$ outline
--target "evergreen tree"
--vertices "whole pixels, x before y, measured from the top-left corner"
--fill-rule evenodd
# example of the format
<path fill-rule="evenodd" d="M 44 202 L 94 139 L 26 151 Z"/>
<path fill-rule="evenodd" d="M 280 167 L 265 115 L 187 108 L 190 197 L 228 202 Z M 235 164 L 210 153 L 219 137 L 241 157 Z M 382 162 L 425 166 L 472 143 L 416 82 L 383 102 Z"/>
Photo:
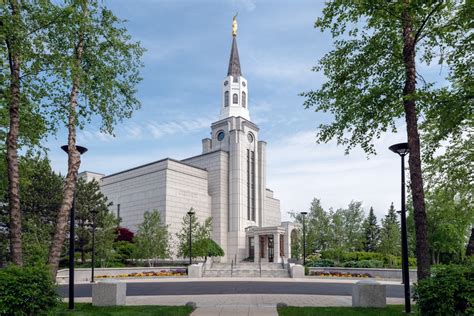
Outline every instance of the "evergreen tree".
<path fill-rule="evenodd" d="M 368 215 L 363 224 L 364 232 L 364 250 L 368 252 L 375 252 L 378 246 L 379 240 L 380 229 L 377 223 L 377 219 L 374 213 L 373 207 L 371 207 Z"/>
<path fill-rule="evenodd" d="M 397 217 L 396 211 L 392 202 L 388 212 L 388 213 L 382 221 L 382 227 L 380 233 L 380 243 L 378 249 L 378 251 L 384 254 L 388 254 L 395 255 L 399 256 L 401 252 L 401 245 L 400 224 Z"/>
<path fill-rule="evenodd" d="M 95 180 L 87 182 L 82 178 L 78 180 L 76 195 L 76 211 L 75 215 L 76 223 L 76 248 L 81 254 L 81 262 L 85 264 L 86 257 L 86 253 L 91 251 L 93 216 L 92 210 L 98 212 L 95 219 L 96 228 L 99 230 L 110 226 L 110 223 L 105 223 L 106 220 L 112 220 L 115 224 L 115 217 L 112 219 L 105 215 L 109 212 L 108 208 L 113 204 L 101 193 L 99 183 Z"/>
<path fill-rule="evenodd" d="M 138 225 L 138 229 L 134 239 L 139 258 L 148 259 L 149 266 L 151 266 L 151 260 L 155 258 L 163 259 L 170 257 L 168 226 L 163 223 L 161 219 L 160 214 L 156 209 L 152 212 L 144 212 L 144 220 L 142 224 Z"/>

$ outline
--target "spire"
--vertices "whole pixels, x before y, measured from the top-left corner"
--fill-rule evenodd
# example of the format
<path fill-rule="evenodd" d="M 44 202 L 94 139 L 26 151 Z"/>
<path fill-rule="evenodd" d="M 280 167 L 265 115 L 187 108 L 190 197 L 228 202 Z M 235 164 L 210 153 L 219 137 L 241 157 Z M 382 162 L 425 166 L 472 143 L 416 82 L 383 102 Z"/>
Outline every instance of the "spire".
<path fill-rule="evenodd" d="M 229 63 L 228 71 L 227 75 L 229 76 L 238 77 L 242 75 L 241 70 L 239 56 L 238 52 L 236 39 L 237 33 L 237 25 L 236 16 L 233 17 L 232 32 L 233 38 L 231 52 Z"/>

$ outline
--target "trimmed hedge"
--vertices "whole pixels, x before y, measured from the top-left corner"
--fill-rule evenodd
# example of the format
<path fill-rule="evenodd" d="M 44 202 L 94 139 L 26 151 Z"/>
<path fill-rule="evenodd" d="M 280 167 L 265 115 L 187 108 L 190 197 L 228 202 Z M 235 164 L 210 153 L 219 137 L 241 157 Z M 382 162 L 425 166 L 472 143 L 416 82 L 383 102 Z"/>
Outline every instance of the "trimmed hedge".
<path fill-rule="evenodd" d="M 448 315 L 474 315 L 474 265 L 448 265 L 433 267 L 432 277 L 419 281 L 415 286 L 413 296 L 421 315 L 427 316 Z"/>
<path fill-rule="evenodd" d="M 0 270 L 0 315 L 46 315 L 59 304 L 60 300 L 55 284 L 48 269 L 40 266 L 30 267 L 10 266 Z"/>
<path fill-rule="evenodd" d="M 334 267 L 335 263 L 333 260 L 325 259 L 320 259 L 318 260 L 307 262 L 306 266 L 309 267 Z"/>
<path fill-rule="evenodd" d="M 340 263 L 343 267 L 346 262 L 350 266 L 353 262 L 368 261 L 379 261 L 383 263 L 381 267 L 392 268 L 401 268 L 401 257 L 392 255 L 386 255 L 381 253 L 373 252 L 342 252 L 334 250 L 327 250 L 321 252 L 321 258 L 326 259 L 333 260 Z M 416 258 L 408 258 L 409 264 L 410 267 L 416 266 Z"/>
<path fill-rule="evenodd" d="M 383 261 L 379 260 L 361 260 L 359 261 L 349 261 L 342 264 L 343 267 L 360 268 L 383 268 L 384 264 Z"/>

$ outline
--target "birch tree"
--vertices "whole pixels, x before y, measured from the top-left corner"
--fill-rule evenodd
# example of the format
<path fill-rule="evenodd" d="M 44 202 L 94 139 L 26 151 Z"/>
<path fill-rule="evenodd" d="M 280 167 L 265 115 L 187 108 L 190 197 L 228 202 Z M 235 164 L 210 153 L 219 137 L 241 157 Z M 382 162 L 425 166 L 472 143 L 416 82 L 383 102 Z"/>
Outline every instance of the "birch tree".
<path fill-rule="evenodd" d="M 122 120 L 131 116 L 133 111 L 139 108 L 139 102 L 135 96 L 137 85 L 140 81 L 139 69 L 142 65 L 140 59 L 144 51 L 138 43 L 132 41 L 123 24 L 112 12 L 95 0 L 69 0 L 63 5 L 72 8 L 68 23 L 55 24 L 48 40 L 54 62 L 53 66 L 55 76 L 59 79 L 55 88 L 55 107 L 51 110 L 52 115 L 59 119 L 66 125 L 68 132 L 68 165 L 63 200 L 58 212 L 57 222 L 48 261 L 55 276 L 57 270 L 61 251 L 65 238 L 68 217 L 72 204 L 81 158 L 76 146 L 76 131 L 94 118 L 99 118 L 101 122 L 101 132 L 112 134 L 114 125 Z"/>

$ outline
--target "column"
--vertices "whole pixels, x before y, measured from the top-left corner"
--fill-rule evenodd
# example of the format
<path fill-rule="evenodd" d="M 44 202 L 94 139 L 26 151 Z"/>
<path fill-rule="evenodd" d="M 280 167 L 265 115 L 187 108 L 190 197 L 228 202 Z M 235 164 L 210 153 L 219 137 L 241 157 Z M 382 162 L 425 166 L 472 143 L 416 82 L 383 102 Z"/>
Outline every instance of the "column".
<path fill-rule="evenodd" d="M 260 260 L 260 236 L 257 234 L 255 234 L 254 237 L 254 262 L 259 262 Z"/>
<path fill-rule="evenodd" d="M 274 235 L 273 233 L 274 243 L 274 262 L 276 263 L 281 262 L 280 253 L 280 242 L 279 238 L 280 234 L 279 233 L 275 233 Z"/>

